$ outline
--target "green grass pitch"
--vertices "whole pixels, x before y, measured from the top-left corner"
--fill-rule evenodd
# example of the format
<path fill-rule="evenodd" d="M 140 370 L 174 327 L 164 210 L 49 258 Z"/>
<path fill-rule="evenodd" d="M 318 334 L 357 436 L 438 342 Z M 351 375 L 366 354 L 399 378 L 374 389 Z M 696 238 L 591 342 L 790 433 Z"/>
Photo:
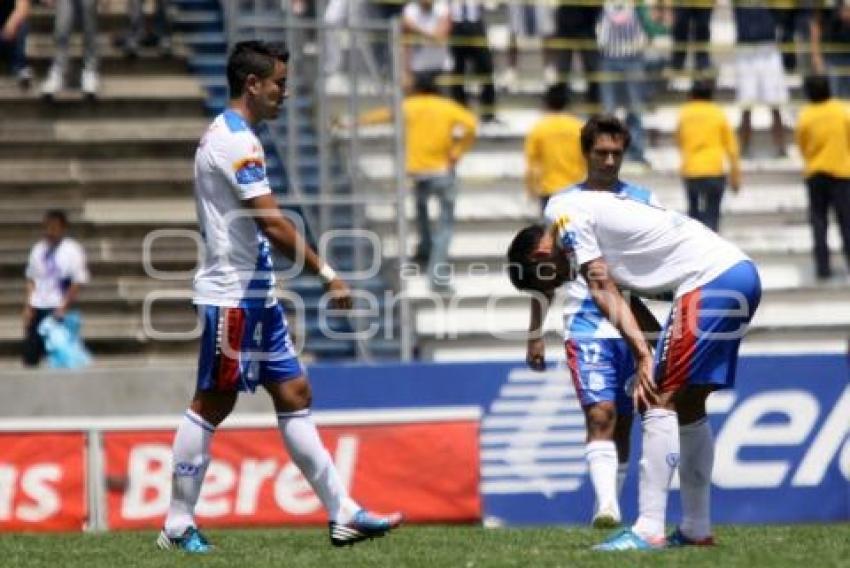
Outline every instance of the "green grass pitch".
<path fill-rule="evenodd" d="M 584 567 L 607 566 L 622 568 L 636 566 L 739 567 L 752 568 L 758 566 L 820 568 L 850 566 L 850 523 L 826 525 L 764 526 L 724 526 L 717 529 L 718 546 L 711 549 L 684 549 L 653 552 L 597 553 L 588 549 L 606 533 L 583 528 L 485 529 L 467 526 L 405 526 L 387 537 L 341 549 L 331 547 L 324 529 L 209 530 L 207 535 L 217 546 L 215 552 L 202 557 L 154 549 L 155 534 L 151 532 L 120 532 L 95 535 L 32 535 L 0 534 L 0 567 L 122 568 L 169 567 L 274 568 L 383 566 L 404 568 L 433 567 L 479 568 L 492 566 L 541 567 Z"/>

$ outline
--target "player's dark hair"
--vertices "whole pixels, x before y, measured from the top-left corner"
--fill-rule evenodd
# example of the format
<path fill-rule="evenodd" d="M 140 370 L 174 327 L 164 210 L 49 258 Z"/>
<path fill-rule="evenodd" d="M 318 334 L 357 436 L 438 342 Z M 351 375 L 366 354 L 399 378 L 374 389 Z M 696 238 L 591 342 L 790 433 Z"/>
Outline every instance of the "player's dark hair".
<path fill-rule="evenodd" d="M 810 75 L 805 78 L 803 86 L 803 89 L 807 97 L 811 102 L 818 103 L 828 100 L 831 96 L 831 91 L 828 79 L 825 75 Z"/>
<path fill-rule="evenodd" d="M 590 117 L 583 127 L 580 136 L 582 152 L 586 155 L 590 152 L 597 138 L 601 135 L 605 134 L 615 137 L 623 139 L 624 151 L 630 147 L 631 137 L 628 128 L 615 116 L 607 114 L 597 114 Z"/>
<path fill-rule="evenodd" d="M 65 211 L 60 209 L 50 209 L 45 212 L 44 217 L 44 221 L 53 220 L 60 222 L 63 226 L 68 227 L 68 220 L 67 215 Z"/>
<path fill-rule="evenodd" d="M 564 82 L 558 82 L 548 87 L 544 95 L 544 105 L 547 110 L 554 111 L 562 111 L 567 105 L 569 98 L 567 84 Z"/>
<path fill-rule="evenodd" d="M 538 262 L 532 258 L 532 254 L 545 234 L 546 229 L 541 225 L 533 225 L 524 228 L 516 234 L 507 251 L 508 265 L 508 275 L 513 286 L 519 290 L 540 290 L 540 283 L 537 275 Z"/>
<path fill-rule="evenodd" d="M 289 51 L 284 43 L 274 43 L 258 41 L 244 41 L 236 44 L 228 59 L 227 66 L 227 76 L 229 92 L 232 99 L 243 95 L 246 80 L 250 74 L 265 79 L 273 75 L 276 61 L 287 63 L 289 59 Z"/>
<path fill-rule="evenodd" d="M 710 101 L 714 98 L 715 82 L 713 79 L 702 79 L 694 81 L 690 94 L 691 99 L 695 100 Z"/>

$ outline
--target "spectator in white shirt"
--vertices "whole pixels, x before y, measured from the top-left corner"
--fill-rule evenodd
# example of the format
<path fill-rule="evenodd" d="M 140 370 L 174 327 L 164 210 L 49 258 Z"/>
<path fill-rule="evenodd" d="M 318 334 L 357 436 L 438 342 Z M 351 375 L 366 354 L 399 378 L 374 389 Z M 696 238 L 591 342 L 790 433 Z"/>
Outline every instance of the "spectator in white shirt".
<path fill-rule="evenodd" d="M 402 13 L 402 22 L 404 31 L 408 34 L 407 54 L 406 59 L 408 63 L 408 83 L 412 85 L 412 77 L 419 75 L 426 75 L 435 76 L 445 71 L 449 57 L 448 41 L 452 25 L 448 3 L 441 0 L 413 0 L 406 4 Z"/>
<path fill-rule="evenodd" d="M 25 366 L 36 366 L 45 354 L 44 342 L 38 331 L 38 324 L 49 315 L 61 320 L 76 301 L 81 286 L 89 281 L 85 252 L 80 244 L 67 236 L 68 222 L 66 214 L 60 210 L 49 210 L 44 217 L 44 237 L 33 246 L 26 269 L 26 301 L 23 313 L 23 324 L 25 335 L 22 357 Z"/>

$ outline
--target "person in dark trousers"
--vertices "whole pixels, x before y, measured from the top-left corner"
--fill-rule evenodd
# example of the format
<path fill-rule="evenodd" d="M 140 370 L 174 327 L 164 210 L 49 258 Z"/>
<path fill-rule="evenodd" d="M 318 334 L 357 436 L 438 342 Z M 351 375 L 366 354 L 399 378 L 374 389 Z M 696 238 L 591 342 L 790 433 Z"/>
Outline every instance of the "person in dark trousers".
<path fill-rule="evenodd" d="M 832 97 L 831 89 L 828 78 L 824 76 L 810 76 L 804 82 L 804 90 L 810 103 L 801 110 L 796 129 L 796 139 L 804 160 L 804 174 L 808 192 L 810 215 L 814 246 L 813 252 L 817 279 L 828 280 L 832 275 L 830 264 L 830 255 L 827 242 L 828 212 L 830 208 L 834 209 L 842 238 L 845 258 L 850 269 L 850 114 L 842 101 Z"/>
<path fill-rule="evenodd" d="M 672 65 L 675 71 L 683 71 L 689 50 L 693 49 L 694 54 L 693 71 L 704 71 L 711 66 L 711 62 L 708 50 L 708 45 L 710 41 L 710 24 L 712 8 L 707 4 L 699 7 L 690 5 L 678 6 L 674 9 L 673 38 L 674 42 L 674 50 L 672 58 Z M 698 44 L 691 49 L 690 43 Z"/>
<path fill-rule="evenodd" d="M 726 175 L 728 169 L 729 183 L 734 193 L 739 192 L 741 180 L 738 143 L 731 126 L 722 108 L 713 101 L 714 81 L 703 79 L 695 82 L 691 92 L 691 99 L 681 107 L 676 134 L 676 139 L 682 158 L 681 172 L 687 193 L 689 216 L 700 221 L 715 232 L 719 230 L 721 204 L 727 181 Z"/>
<path fill-rule="evenodd" d="M 600 101 L 599 81 L 595 76 L 600 70 L 600 56 L 596 43 L 596 27 L 601 9 L 599 5 L 590 6 L 561 4 L 555 9 L 555 32 L 551 42 L 553 54 L 551 58 L 555 61 L 558 74 L 558 81 L 569 81 L 572 64 L 573 55 L 577 54 L 581 61 L 584 72 L 588 79 L 586 99 L 587 103 L 597 105 Z"/>
<path fill-rule="evenodd" d="M 31 84 L 33 76 L 32 71 L 27 63 L 26 50 L 26 45 L 28 33 L 28 21 L 30 9 L 30 0 L 3 0 L 0 4 L 0 60 L 6 60 L 10 71 L 22 89 L 28 89 Z"/>
<path fill-rule="evenodd" d="M 465 84 L 467 71 L 471 71 L 481 86 L 479 111 L 482 121 L 487 122 L 495 120 L 496 97 L 494 83 L 494 72 L 493 57 L 487 42 L 487 31 L 483 16 L 483 9 L 479 0 L 452 0 L 451 7 L 452 26 L 450 40 L 453 62 L 453 80 L 451 88 L 451 97 L 464 106 L 469 106 Z"/>

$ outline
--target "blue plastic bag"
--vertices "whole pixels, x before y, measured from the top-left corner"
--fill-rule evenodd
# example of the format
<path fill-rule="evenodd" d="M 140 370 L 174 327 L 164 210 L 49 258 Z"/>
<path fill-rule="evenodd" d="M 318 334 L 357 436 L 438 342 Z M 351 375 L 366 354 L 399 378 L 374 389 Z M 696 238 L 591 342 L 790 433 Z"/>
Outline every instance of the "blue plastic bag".
<path fill-rule="evenodd" d="M 51 316 L 44 318 L 38 327 L 38 332 L 44 339 L 47 354 L 48 366 L 52 368 L 77 369 L 87 366 L 91 361 L 91 356 L 83 344 L 79 335 L 81 323 L 80 313 L 76 311 L 71 311 L 60 321 Z"/>

